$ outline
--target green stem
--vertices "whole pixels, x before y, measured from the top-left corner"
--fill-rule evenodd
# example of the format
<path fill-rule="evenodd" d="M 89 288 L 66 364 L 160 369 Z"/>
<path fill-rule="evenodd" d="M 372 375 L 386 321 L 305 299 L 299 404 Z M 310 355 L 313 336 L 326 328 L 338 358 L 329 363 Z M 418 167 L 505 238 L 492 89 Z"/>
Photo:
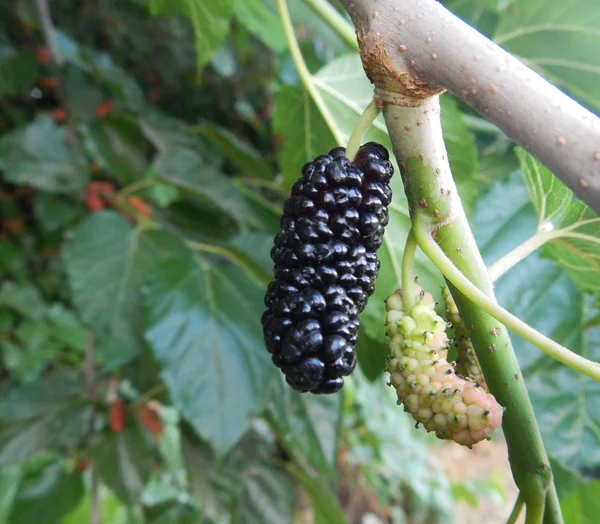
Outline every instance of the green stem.
<path fill-rule="evenodd" d="M 550 487 L 548 491 L 546 496 L 546 500 L 544 518 L 544 524 L 552 524 L 556 522 L 560 522 L 562 518 L 561 510 L 557 492 L 554 483 Z"/>
<path fill-rule="evenodd" d="M 488 272 L 492 281 L 496 280 L 505 273 L 521 261 L 534 252 L 552 238 L 551 234 L 547 232 L 538 232 L 531 237 L 502 257 L 488 268 Z"/>
<path fill-rule="evenodd" d="M 531 499 L 527 501 L 526 507 L 525 524 L 543 524 L 545 506 L 546 494 L 540 493 L 535 496 L 537 497 Z"/>
<path fill-rule="evenodd" d="M 413 233 L 419 245 L 431 251 L 431 243 L 461 269 L 467 279 L 489 296 L 493 298 L 493 286 L 471 231 L 451 173 L 441 128 L 439 96 L 423 99 L 405 98 L 378 88 L 377 97 L 386 103 L 383 112 L 403 180 L 413 225 Z M 552 473 L 524 380 L 506 328 L 483 309 L 477 306 L 457 288 L 450 284 L 450 289 L 468 329 L 489 389 L 499 403 L 505 408 L 502 425 L 507 444 L 511 469 L 525 506 L 536 506 L 545 495 L 552 480 Z M 559 510 L 552 524 L 562 523 Z"/>
<path fill-rule="evenodd" d="M 525 502 L 522 497 L 520 493 L 519 494 L 514 505 L 511 513 L 506 522 L 506 524 L 516 524 L 517 520 L 521 513 Z"/>
<path fill-rule="evenodd" d="M 421 220 L 414 225 L 414 233 L 421 248 L 450 282 L 466 297 L 493 317 L 520 336 L 552 357 L 569 367 L 591 378 L 600 383 L 600 364 L 589 360 L 573 352 L 539 332 L 507 311 L 491 298 L 481 291 L 467 279 L 442 250 L 431 236 L 428 226 Z"/>
<path fill-rule="evenodd" d="M 258 281 L 266 287 L 270 280 L 256 271 L 235 253 L 228 249 L 220 246 L 189 240 L 185 242 L 190 248 L 201 251 L 219 255 L 227 259 L 243 271 L 252 278 Z"/>
<path fill-rule="evenodd" d="M 304 0 L 342 39 L 353 49 L 358 51 L 358 44 L 353 26 L 326 0 Z"/>
<path fill-rule="evenodd" d="M 308 92 L 319 110 L 330 130 L 337 144 L 340 145 L 344 143 L 344 138 L 335 123 L 334 119 L 313 82 L 313 78 L 307 67 L 302 55 L 293 27 L 286 0 L 276 0 L 277 7 L 291 55 L 300 78 L 305 88 Z"/>
<path fill-rule="evenodd" d="M 372 99 L 359 118 L 353 131 L 349 139 L 346 151 L 346 157 L 353 161 L 359 148 L 362 138 L 379 114 L 380 110 L 377 106 L 375 99 Z"/>
<path fill-rule="evenodd" d="M 151 178 L 146 178 L 138 181 L 122 188 L 117 194 L 117 198 L 122 198 L 130 194 L 138 191 L 145 188 L 150 187 L 159 182 L 157 179 Z"/>
<path fill-rule="evenodd" d="M 414 261 L 417 245 L 416 239 L 410 230 L 408 234 L 403 255 L 402 267 L 403 307 L 406 312 L 410 311 L 414 304 L 416 294 L 415 291 L 415 282 L 413 272 Z"/>

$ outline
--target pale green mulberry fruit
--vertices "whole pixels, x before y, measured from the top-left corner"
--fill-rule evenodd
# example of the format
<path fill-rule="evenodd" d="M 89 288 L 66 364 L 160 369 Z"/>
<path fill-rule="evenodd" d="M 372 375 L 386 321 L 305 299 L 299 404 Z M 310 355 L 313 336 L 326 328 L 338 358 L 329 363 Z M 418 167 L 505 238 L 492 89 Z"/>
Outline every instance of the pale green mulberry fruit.
<path fill-rule="evenodd" d="M 397 392 L 399 404 L 403 404 L 406 411 L 410 412 L 418 424 L 423 424 L 427 431 L 433 431 L 439 439 L 448 439 L 469 447 L 482 440 L 489 438 L 495 428 L 500 426 L 502 418 L 502 408 L 491 394 L 474 381 L 457 375 L 452 364 L 447 361 L 449 342 L 446 332 L 446 323 L 435 311 L 436 304 L 431 294 L 420 289 L 415 304 L 408 312 L 404 311 L 402 291 L 398 290 L 386 299 L 386 334 L 390 338 L 388 345 L 390 352 L 388 363 L 390 382 Z"/>
<path fill-rule="evenodd" d="M 457 352 L 456 366 L 455 370 L 457 374 L 471 379 L 487 390 L 488 388 L 466 326 L 460 315 L 459 311 L 447 285 L 444 285 L 442 292 L 446 308 L 446 318 L 452 325 L 455 331 L 455 338 L 454 342 Z"/>

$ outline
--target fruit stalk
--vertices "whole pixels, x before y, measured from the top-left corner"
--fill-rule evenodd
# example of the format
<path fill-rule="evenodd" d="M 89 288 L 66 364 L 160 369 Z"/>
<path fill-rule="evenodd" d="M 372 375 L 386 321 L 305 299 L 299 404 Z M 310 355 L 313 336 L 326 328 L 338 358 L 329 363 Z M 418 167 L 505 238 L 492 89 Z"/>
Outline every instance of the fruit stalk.
<path fill-rule="evenodd" d="M 413 224 L 419 224 L 421 234 L 427 234 L 434 238 L 438 245 L 471 282 L 493 299 L 493 287 L 471 231 L 453 180 L 441 131 L 439 96 L 416 99 L 378 89 L 377 96 L 386 102 L 383 112 L 396 156 L 399 163 Z M 492 394 L 505 409 L 503 424 L 513 476 L 525 502 L 527 514 L 534 519 L 545 499 L 547 490 L 553 488 L 551 469 L 519 365 L 505 327 L 449 285 L 467 326 L 488 385 Z M 548 514 L 555 515 L 549 522 L 561 522 L 560 511 L 550 507 Z M 415 231 L 417 239 L 419 243 L 419 232 Z"/>

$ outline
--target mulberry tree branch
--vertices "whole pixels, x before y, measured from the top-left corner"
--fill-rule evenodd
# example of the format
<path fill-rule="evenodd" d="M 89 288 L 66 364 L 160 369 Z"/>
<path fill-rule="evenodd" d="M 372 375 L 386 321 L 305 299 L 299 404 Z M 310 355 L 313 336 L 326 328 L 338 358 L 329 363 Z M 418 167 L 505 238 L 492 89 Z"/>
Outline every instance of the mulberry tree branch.
<path fill-rule="evenodd" d="M 385 87 L 389 79 L 394 79 L 405 93 L 416 96 L 432 94 L 437 86 L 449 90 L 502 130 L 508 137 L 531 153 L 574 191 L 576 195 L 600 213 L 600 119 L 486 37 L 451 13 L 440 3 L 434 0 L 340 0 L 353 20 L 366 73 L 377 87 Z"/>

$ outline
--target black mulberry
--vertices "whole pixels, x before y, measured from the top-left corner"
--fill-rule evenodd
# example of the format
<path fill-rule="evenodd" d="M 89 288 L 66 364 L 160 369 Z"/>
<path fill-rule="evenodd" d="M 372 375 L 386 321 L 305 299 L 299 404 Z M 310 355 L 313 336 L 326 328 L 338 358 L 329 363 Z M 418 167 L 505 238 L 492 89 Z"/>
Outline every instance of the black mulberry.
<path fill-rule="evenodd" d="M 392 199 L 389 184 L 393 171 L 387 150 L 379 144 L 367 143 L 360 148 L 353 163 L 345 157 L 345 148 L 338 147 L 302 166 L 302 177 L 293 185 L 291 197 L 284 203 L 281 230 L 276 236 L 271 254 L 274 265 L 274 281 L 269 285 L 265 297 L 266 310 L 262 317 L 265 345 L 272 354 L 272 360 L 283 372 L 289 385 L 300 392 L 335 393 L 343 386 L 343 376 L 350 375 L 356 364 L 355 344 L 357 340 L 359 325 L 358 315 L 365 307 L 369 296 L 373 293 L 379 265 L 375 251 L 381 245 L 383 232 L 388 220 L 387 207 Z"/>

